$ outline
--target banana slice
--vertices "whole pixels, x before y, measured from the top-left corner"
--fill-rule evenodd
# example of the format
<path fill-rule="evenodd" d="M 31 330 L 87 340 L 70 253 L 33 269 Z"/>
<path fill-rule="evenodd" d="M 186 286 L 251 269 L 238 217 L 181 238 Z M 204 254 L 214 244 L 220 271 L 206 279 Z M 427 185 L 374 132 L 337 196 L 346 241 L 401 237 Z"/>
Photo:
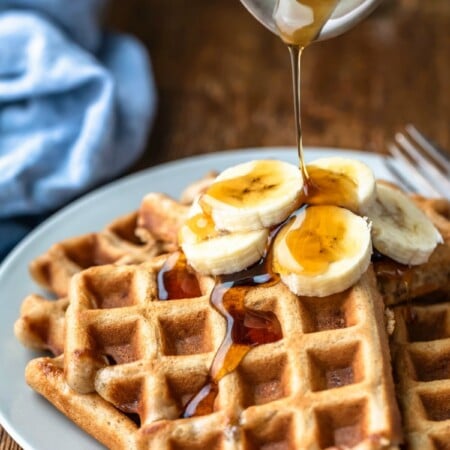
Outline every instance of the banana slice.
<path fill-rule="evenodd" d="M 195 202 L 191 208 L 190 217 L 181 228 L 179 234 L 179 241 L 183 251 L 190 265 L 201 274 L 214 275 L 229 274 L 243 270 L 259 260 L 265 252 L 269 232 L 265 229 L 246 232 L 238 232 L 234 233 L 217 230 L 211 217 L 203 213 L 199 205 Z"/>
<path fill-rule="evenodd" d="M 200 203 L 204 212 L 212 217 L 217 229 L 235 232 L 244 232 L 268 228 L 282 222 L 297 208 L 303 186 L 303 181 L 299 168 L 291 164 L 276 160 L 257 160 L 238 165 L 230 168 L 221 173 L 201 198 Z"/>
<path fill-rule="evenodd" d="M 370 227 L 367 221 L 346 209 L 335 206 L 311 206 L 300 211 L 296 218 L 291 221 L 281 229 L 274 242 L 273 257 L 273 267 L 275 272 L 279 273 L 282 280 L 295 295 L 322 297 L 343 291 L 353 285 L 367 269 L 370 262 L 372 250 L 370 232 Z"/>
<path fill-rule="evenodd" d="M 373 203 L 376 196 L 375 179 L 372 170 L 365 164 L 356 160 L 337 157 L 330 157 L 316 160 L 307 165 L 307 170 L 310 180 L 308 186 L 307 204 L 324 204 L 340 206 L 347 208 L 356 213 L 364 215 L 367 210 Z"/>
<path fill-rule="evenodd" d="M 377 199 L 367 213 L 372 223 L 372 238 L 374 247 L 383 254 L 400 263 L 410 265 L 418 265 L 426 262 L 437 245 L 443 242 L 442 236 L 425 214 L 419 209 L 409 197 L 399 190 L 377 182 Z"/>

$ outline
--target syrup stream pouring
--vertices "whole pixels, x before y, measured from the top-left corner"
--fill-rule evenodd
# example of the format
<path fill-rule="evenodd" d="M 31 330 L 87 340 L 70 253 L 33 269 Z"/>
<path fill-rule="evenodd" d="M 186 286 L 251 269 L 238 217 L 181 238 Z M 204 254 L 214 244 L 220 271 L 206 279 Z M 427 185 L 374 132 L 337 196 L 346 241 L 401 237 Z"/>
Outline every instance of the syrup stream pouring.
<path fill-rule="evenodd" d="M 256 18 L 270 30 L 279 36 L 288 47 L 291 61 L 293 85 L 296 134 L 300 169 L 304 180 L 309 178 L 305 165 L 302 142 L 301 107 L 301 73 L 300 68 L 302 51 L 307 46 L 316 41 L 332 37 L 344 32 L 361 20 L 375 8 L 381 0 L 240 0 L 250 12 Z"/>
<path fill-rule="evenodd" d="M 257 285 L 268 286 L 279 281 L 279 275 L 272 272 L 272 244 L 283 224 L 278 225 L 270 234 L 264 255 L 259 263 L 239 273 L 218 277 L 210 298 L 211 305 L 226 319 L 226 335 L 215 356 L 205 384 L 185 405 L 182 417 L 185 418 L 212 413 L 218 392 L 218 383 L 226 375 L 235 370 L 250 349 L 254 346 L 276 341 L 282 338 L 281 326 L 274 314 L 268 311 L 252 311 L 245 306 L 245 296 L 248 290 Z M 287 44 L 291 57 L 298 153 L 303 182 L 303 189 L 306 196 L 316 190 L 309 179 L 303 156 L 300 105 L 300 64 L 302 49 L 319 38 L 329 37 L 345 30 L 344 24 L 362 18 L 363 11 L 369 13 L 369 6 L 373 7 L 379 2 L 374 0 L 277 0 L 268 1 L 258 0 L 248 1 L 241 0 L 244 5 L 261 21 Z M 221 188 L 219 196 L 231 197 L 229 190 Z M 200 201 L 204 213 L 210 214 L 208 205 Z M 329 23 L 333 25 L 329 31 L 325 29 Z M 253 175 L 249 181 L 261 178 Z M 238 189 L 244 193 L 245 186 Z M 249 183 L 248 176 L 244 180 Z M 260 187 L 255 190 L 260 191 Z"/>

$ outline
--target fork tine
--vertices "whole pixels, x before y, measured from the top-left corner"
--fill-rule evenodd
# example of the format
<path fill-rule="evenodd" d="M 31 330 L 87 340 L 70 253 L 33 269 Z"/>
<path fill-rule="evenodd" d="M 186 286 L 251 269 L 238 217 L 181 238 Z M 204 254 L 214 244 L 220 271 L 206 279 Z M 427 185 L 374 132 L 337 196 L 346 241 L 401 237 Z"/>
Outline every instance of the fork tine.
<path fill-rule="evenodd" d="M 414 145 L 401 133 L 396 133 L 395 139 L 401 150 L 407 153 L 414 162 L 413 164 L 418 172 L 422 173 L 436 189 L 442 196 L 448 196 L 450 192 L 450 183 L 448 176 L 444 175 L 438 168 L 422 155 Z"/>
<path fill-rule="evenodd" d="M 410 176 L 414 179 L 414 183 L 419 185 L 420 191 L 426 195 L 436 196 L 440 197 L 442 194 L 426 179 L 422 173 L 418 171 L 416 167 L 402 152 L 398 146 L 393 143 L 388 144 L 388 149 L 394 159 L 402 163 L 402 166 L 408 171 Z M 402 178 L 407 178 L 407 176 L 402 176 Z M 413 184 L 408 182 L 409 185 Z"/>
<path fill-rule="evenodd" d="M 409 181 L 407 177 L 396 167 L 393 161 L 393 158 L 387 158 L 387 157 L 382 160 L 384 165 L 393 177 L 397 183 L 399 183 L 401 188 L 406 191 L 414 194 L 417 190 Z"/>
<path fill-rule="evenodd" d="M 411 138 L 421 147 L 425 154 L 426 154 L 439 163 L 442 167 L 446 169 L 447 173 L 450 173 L 450 156 L 446 154 L 441 150 L 433 145 L 430 141 L 411 124 L 405 125 L 405 129 Z"/>

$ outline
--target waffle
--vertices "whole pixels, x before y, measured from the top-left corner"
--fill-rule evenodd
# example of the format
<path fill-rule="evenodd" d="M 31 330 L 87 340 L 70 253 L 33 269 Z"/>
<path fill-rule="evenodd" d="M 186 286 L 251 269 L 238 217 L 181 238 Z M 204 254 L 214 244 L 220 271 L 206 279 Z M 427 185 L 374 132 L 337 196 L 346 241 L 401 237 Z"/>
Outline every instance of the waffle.
<path fill-rule="evenodd" d="M 438 296 L 443 299 L 450 300 L 450 202 L 444 199 L 430 199 L 415 195 L 413 199 L 420 208 L 424 211 L 440 232 L 444 240 L 443 244 L 437 246 L 427 263 L 421 265 L 408 267 L 384 257 L 373 262 L 378 282 L 378 286 L 386 305 L 393 305 L 430 295 Z"/>
<path fill-rule="evenodd" d="M 135 233 L 143 242 L 152 242 L 156 237 L 158 241 L 165 243 L 164 249 L 166 252 L 175 251 L 178 247 L 178 232 L 187 217 L 189 207 L 178 202 L 166 195 L 158 193 L 149 193 L 142 200 L 138 215 L 137 226 Z"/>
<path fill-rule="evenodd" d="M 61 363 L 46 359 L 33 360 L 27 368 L 27 382 L 88 432 L 111 448 L 208 449 L 300 448 L 305 449 L 345 448 L 366 449 L 396 448 L 400 434 L 391 378 L 382 302 L 376 291 L 375 279 L 371 270 L 351 290 L 325 298 L 296 297 L 281 283 L 268 287 L 255 287 L 248 292 L 245 299 L 246 306 L 253 309 L 273 311 L 282 325 L 282 340 L 252 348 L 236 370 L 220 381 L 213 409 L 203 416 L 179 419 L 185 404 L 206 382 L 213 357 L 225 333 L 224 319 L 209 305 L 210 278 L 199 279 L 203 295 L 195 298 L 156 302 L 156 276 L 164 257 L 136 266 L 105 266 L 88 269 L 75 276 L 71 284 L 64 360 L 66 379 L 74 391 L 63 384 Z M 108 427 L 93 426 L 88 419 L 97 414 L 107 417 L 117 413 L 128 426 L 133 426 L 128 417 L 139 417 L 132 441 L 114 440 Z M 96 403 L 96 407 L 83 404 L 85 397 Z M 85 422 L 76 419 L 81 409 Z M 73 409 L 67 407 L 68 403 L 80 406 Z M 113 413 L 108 409 L 112 403 L 116 408 Z"/>
<path fill-rule="evenodd" d="M 396 328 L 391 345 L 393 356 L 395 360 L 395 369 L 397 380 L 397 393 L 402 409 L 405 433 L 409 450 L 448 450 L 450 446 L 450 302 L 436 304 L 418 305 L 395 308 Z"/>
<path fill-rule="evenodd" d="M 66 297 L 70 280 L 73 275 L 88 267 L 111 263 L 122 265 L 146 261 L 156 255 L 174 250 L 177 246 L 177 236 L 179 225 L 185 218 L 189 204 L 209 186 L 217 174 L 209 171 L 204 177 L 188 186 L 183 192 L 178 202 L 163 194 L 152 193 L 145 196 L 138 211 L 117 219 L 100 232 L 68 239 L 53 245 L 47 252 L 30 263 L 31 276 L 43 287 L 62 299 L 55 302 L 33 294 L 24 300 L 19 319 L 15 322 L 15 335 L 25 346 L 38 350 L 48 350 L 55 355 L 60 355 L 64 346 L 63 338 L 64 328 L 64 314 L 68 304 Z"/>
<path fill-rule="evenodd" d="M 46 299 L 38 295 L 29 295 L 23 302 L 21 307 L 20 316 L 14 326 L 15 335 L 24 346 L 37 350 L 47 350 L 56 355 L 63 353 L 64 347 L 65 313 L 69 303 L 68 298 L 63 298 L 55 301 Z"/>
<path fill-rule="evenodd" d="M 196 197 L 206 190 L 217 174 L 211 171 L 202 178 L 187 186 L 181 195 L 179 203 L 165 194 L 157 193 L 151 193 L 145 196 L 138 211 L 126 215 L 115 220 L 102 231 L 64 240 L 53 245 L 48 251 L 30 263 L 30 272 L 35 281 L 47 290 L 62 298 L 67 295 L 69 282 L 72 276 L 85 268 L 109 263 L 124 264 L 137 263 L 142 262 L 156 255 L 175 250 L 177 246 L 177 236 L 180 225 L 185 219 L 190 205 Z"/>
<path fill-rule="evenodd" d="M 112 263 L 128 263 L 144 260 L 162 252 L 161 247 L 157 240 L 148 238 L 145 242 L 137 238 L 134 233 L 137 226 L 138 213 L 131 213 L 116 220 L 110 224 L 103 230 L 97 233 L 91 233 L 81 236 L 67 239 L 52 245 L 48 251 L 30 263 L 30 272 L 35 281 L 47 290 L 55 294 L 59 297 L 67 296 L 69 281 L 73 275 L 88 267 Z"/>
<path fill-rule="evenodd" d="M 30 271 L 33 278 L 42 286 L 59 297 L 66 296 L 70 278 L 81 270 L 93 266 L 112 263 L 121 264 L 139 263 L 159 254 L 176 250 L 178 231 L 188 212 L 188 205 L 209 186 L 216 174 L 212 172 L 187 187 L 182 193 L 180 203 L 163 194 L 153 193 L 146 195 L 141 203 L 139 211 L 117 219 L 100 232 L 68 239 L 53 245 L 47 252 L 30 263 Z M 387 305 L 392 305 L 437 292 L 444 296 L 450 292 L 450 202 L 444 199 L 429 199 L 414 194 L 413 200 L 429 217 L 442 234 L 445 242 L 437 247 L 427 263 L 412 267 L 407 267 L 387 258 L 373 260 L 379 288 Z"/>
<path fill-rule="evenodd" d="M 412 198 L 415 202 L 427 215 L 439 230 L 445 241 L 450 241 L 450 201 L 442 198 L 432 199 L 417 195 L 413 195 Z"/>
<path fill-rule="evenodd" d="M 57 358 L 38 358 L 29 362 L 26 368 L 26 379 L 31 386 L 45 397 L 56 407 L 65 414 L 81 428 L 98 439 L 102 444 L 111 449 L 136 449 L 133 438 L 137 430 L 136 424 L 130 419 L 96 394 L 84 395 L 78 394 L 67 386 L 64 379 L 63 362 L 62 356 Z"/>
<path fill-rule="evenodd" d="M 64 344 L 65 313 L 69 300 L 48 301 L 39 296 L 30 296 L 24 303 L 15 333 L 24 344 L 37 349 L 46 349 L 57 355 L 65 348 L 64 366 L 61 358 L 38 358 L 27 365 L 27 382 L 82 428 L 111 449 L 144 449 L 255 448 L 358 449 L 398 448 L 400 432 L 392 386 L 382 307 L 371 270 L 352 290 L 323 299 L 296 297 L 282 285 L 252 289 L 245 301 L 250 308 L 273 311 L 282 323 L 283 340 L 255 347 L 244 359 L 237 369 L 219 382 L 219 392 L 212 410 L 205 415 L 188 419 L 179 418 L 189 399 L 205 384 L 213 358 L 225 332 L 224 320 L 208 303 L 213 281 L 206 277 L 197 277 L 203 291 L 201 297 L 159 302 L 156 277 L 167 257 L 153 255 L 176 249 L 178 229 L 187 212 L 187 206 L 211 181 L 205 180 L 191 187 L 178 203 L 163 194 L 150 194 L 144 198 L 139 211 L 119 219 L 101 232 L 62 242 L 57 252 L 50 250 L 33 274 L 48 289 L 66 296 L 70 277 L 75 274 L 70 294 L 71 304 L 67 319 L 67 336 Z M 396 277 L 384 277 L 378 273 L 378 285 L 387 304 L 392 304 L 433 292 L 449 293 L 450 241 L 447 202 L 414 197 L 440 230 L 445 240 L 427 264 L 411 269 L 408 288 L 396 264 Z M 414 397 L 407 381 L 415 377 L 401 367 L 411 367 L 408 345 L 401 337 L 401 308 L 395 308 L 395 318 L 399 324 L 393 345 L 398 376 L 402 379 L 397 393 L 404 407 L 405 425 L 411 449 L 443 449 L 449 440 L 448 430 L 429 426 L 430 420 L 413 417 L 408 405 L 414 400 L 416 410 L 431 409 L 433 417 L 446 409 L 436 405 L 432 393 L 429 401 Z M 445 403 L 450 399 L 449 389 L 444 394 Z"/>
<path fill-rule="evenodd" d="M 106 366 L 111 362 L 118 364 L 142 359 L 141 354 L 157 347 L 160 352 L 167 347 L 167 352 L 175 354 L 189 354 L 190 348 L 189 343 L 199 345 L 198 340 L 205 340 L 204 345 L 217 346 L 220 342 L 206 342 L 210 335 L 196 333 L 193 329 L 198 325 L 211 326 L 210 322 L 205 322 L 209 311 L 209 295 L 215 281 L 208 277 L 197 276 L 203 296 L 176 302 L 176 311 L 173 307 L 176 301 L 153 301 L 158 299 L 158 273 L 167 260 L 168 255 L 162 255 L 140 265 L 118 266 L 106 265 L 85 270 L 72 279 L 69 297 L 71 305 L 66 314 L 65 367 L 68 384 L 78 392 L 86 393 L 95 391 L 94 381 L 97 370 Z M 167 324 L 161 330 L 156 326 L 159 322 Z M 215 321 L 220 320 L 216 312 Z M 161 309 L 161 317 L 156 313 Z M 167 316 L 164 323 L 164 314 Z"/>

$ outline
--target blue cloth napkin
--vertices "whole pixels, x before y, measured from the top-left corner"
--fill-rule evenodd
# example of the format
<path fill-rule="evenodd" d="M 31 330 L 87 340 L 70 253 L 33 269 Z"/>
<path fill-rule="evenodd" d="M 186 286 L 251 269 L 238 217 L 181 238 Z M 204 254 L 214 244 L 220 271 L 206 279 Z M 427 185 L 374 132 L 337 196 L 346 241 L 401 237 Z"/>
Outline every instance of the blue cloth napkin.
<path fill-rule="evenodd" d="M 122 173 L 142 154 L 155 109 L 155 94 L 149 61 L 145 49 L 133 37 L 104 32 L 98 24 L 105 2 L 100 0 L 0 0 L 0 258 L 46 214 L 60 207 L 76 196 L 101 183 Z"/>

